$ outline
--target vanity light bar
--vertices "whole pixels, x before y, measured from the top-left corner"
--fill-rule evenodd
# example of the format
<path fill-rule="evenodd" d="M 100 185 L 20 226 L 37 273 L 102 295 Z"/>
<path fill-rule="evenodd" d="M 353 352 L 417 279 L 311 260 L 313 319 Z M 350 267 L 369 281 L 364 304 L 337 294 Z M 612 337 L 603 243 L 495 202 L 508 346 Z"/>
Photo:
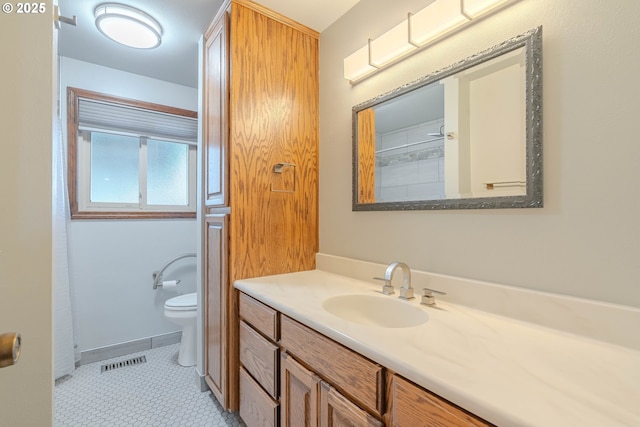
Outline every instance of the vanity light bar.
<path fill-rule="evenodd" d="M 437 0 L 415 14 L 409 13 L 407 19 L 387 32 L 374 39 L 370 39 L 366 45 L 344 59 L 344 77 L 352 84 L 395 62 L 411 53 L 434 43 L 447 34 L 458 29 L 471 21 L 488 15 L 507 3 L 519 0 Z"/>

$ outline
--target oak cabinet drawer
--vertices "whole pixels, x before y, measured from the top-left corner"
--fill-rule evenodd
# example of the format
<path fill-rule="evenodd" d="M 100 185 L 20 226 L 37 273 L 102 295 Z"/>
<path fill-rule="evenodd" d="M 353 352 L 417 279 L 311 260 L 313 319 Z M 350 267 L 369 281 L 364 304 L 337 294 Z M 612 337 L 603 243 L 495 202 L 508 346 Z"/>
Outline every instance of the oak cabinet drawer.
<path fill-rule="evenodd" d="M 240 406 L 239 410 L 240 416 L 248 427 L 275 427 L 279 425 L 279 418 L 278 414 L 279 408 L 279 404 L 270 397 L 262 389 L 244 369 L 240 367 L 239 378 Z"/>
<path fill-rule="evenodd" d="M 283 348 L 310 367 L 314 371 L 351 399 L 377 416 L 381 416 L 384 380 L 383 375 L 383 368 L 355 352 L 295 321 L 283 315 L 281 319 L 281 338 L 280 343 Z"/>
<path fill-rule="evenodd" d="M 429 427 L 433 426 L 446 427 L 488 427 L 493 425 L 426 390 L 394 374 L 390 383 L 389 398 L 389 427 Z"/>
<path fill-rule="evenodd" d="M 252 326 L 258 331 L 274 341 L 278 341 L 279 337 L 279 330 L 278 326 L 279 318 L 279 313 L 275 310 L 260 302 L 243 293 L 240 293 L 239 304 L 239 308 L 240 318 Z"/>
<path fill-rule="evenodd" d="M 273 399 L 277 399 L 279 394 L 278 389 L 278 370 L 279 348 L 275 345 L 259 334 L 250 326 L 243 321 L 240 321 L 240 361 L 242 365 Z"/>

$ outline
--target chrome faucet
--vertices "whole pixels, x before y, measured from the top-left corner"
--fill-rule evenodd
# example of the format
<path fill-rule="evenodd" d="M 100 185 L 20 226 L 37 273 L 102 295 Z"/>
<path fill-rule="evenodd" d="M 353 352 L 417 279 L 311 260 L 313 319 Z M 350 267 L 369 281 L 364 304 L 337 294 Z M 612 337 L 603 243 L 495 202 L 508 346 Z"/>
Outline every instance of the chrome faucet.
<path fill-rule="evenodd" d="M 394 293 L 394 289 L 391 283 L 394 272 L 398 267 L 403 271 L 403 283 L 400 289 L 400 298 L 405 299 L 410 299 L 414 298 L 414 292 L 411 283 L 411 274 L 410 269 L 406 263 L 396 261 L 389 264 L 385 272 L 384 278 L 380 278 L 385 282 L 382 292 L 383 294 L 390 295 Z"/>

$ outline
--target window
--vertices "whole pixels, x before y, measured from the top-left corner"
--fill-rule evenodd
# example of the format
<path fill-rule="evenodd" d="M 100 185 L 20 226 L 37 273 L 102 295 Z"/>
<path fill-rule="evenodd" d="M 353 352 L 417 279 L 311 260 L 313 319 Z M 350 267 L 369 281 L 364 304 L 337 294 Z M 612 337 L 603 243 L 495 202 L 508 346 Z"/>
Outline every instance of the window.
<path fill-rule="evenodd" d="M 195 217 L 196 181 L 196 152 L 197 124 L 195 112 L 119 98 L 73 88 L 68 88 L 69 108 L 68 134 L 69 138 L 69 194 L 72 218 L 144 218 Z"/>

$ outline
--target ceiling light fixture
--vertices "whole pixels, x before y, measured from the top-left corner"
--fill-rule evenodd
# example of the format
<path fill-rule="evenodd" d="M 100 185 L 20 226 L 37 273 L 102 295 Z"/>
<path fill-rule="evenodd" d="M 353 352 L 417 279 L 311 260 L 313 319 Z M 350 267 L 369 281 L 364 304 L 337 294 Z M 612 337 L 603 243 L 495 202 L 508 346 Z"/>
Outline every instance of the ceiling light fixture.
<path fill-rule="evenodd" d="M 373 74 L 381 69 L 418 50 L 435 43 L 440 40 L 446 35 L 479 18 L 488 15 L 513 0 L 436 0 L 416 14 L 409 13 L 407 19 L 392 29 L 374 39 L 369 39 L 369 43 L 344 59 L 344 77 L 353 84 L 358 81 Z"/>
<path fill-rule="evenodd" d="M 132 7 L 115 3 L 105 3 L 97 6 L 94 12 L 96 26 L 104 35 L 117 42 L 126 46 L 141 49 L 151 49 L 159 46 L 161 42 L 162 28 L 154 18 L 142 11 Z"/>

